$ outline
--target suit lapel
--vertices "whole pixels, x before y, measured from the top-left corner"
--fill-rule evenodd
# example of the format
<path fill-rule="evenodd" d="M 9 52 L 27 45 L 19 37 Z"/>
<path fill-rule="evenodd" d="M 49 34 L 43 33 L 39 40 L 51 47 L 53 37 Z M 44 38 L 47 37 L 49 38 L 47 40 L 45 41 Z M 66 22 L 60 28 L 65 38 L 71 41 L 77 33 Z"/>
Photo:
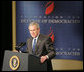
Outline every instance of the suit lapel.
<path fill-rule="evenodd" d="M 32 55 L 32 39 L 33 41 L 32 37 L 29 42 L 29 48 Z"/>
<path fill-rule="evenodd" d="M 41 43 L 41 36 L 39 35 L 37 42 L 35 49 L 35 53 L 38 51 L 40 43 Z"/>

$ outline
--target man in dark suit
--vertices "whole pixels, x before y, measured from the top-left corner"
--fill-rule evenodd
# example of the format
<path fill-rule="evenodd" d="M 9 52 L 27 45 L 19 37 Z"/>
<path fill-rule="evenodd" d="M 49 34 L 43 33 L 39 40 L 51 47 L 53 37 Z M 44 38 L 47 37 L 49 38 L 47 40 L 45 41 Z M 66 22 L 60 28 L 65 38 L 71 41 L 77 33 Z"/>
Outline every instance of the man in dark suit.
<path fill-rule="evenodd" d="M 30 23 L 28 28 L 31 36 L 32 37 L 28 38 L 27 43 L 27 52 L 30 54 L 34 54 L 36 56 L 40 57 L 40 62 L 42 63 L 46 61 L 47 59 L 48 65 L 48 70 L 51 70 L 52 65 L 51 64 L 51 60 L 54 56 L 55 58 L 56 53 L 54 49 L 52 41 L 50 37 L 42 34 L 40 34 L 40 29 L 39 24 L 35 22 L 32 22 Z M 35 42 L 34 43 L 34 41 L 35 41 Z"/>

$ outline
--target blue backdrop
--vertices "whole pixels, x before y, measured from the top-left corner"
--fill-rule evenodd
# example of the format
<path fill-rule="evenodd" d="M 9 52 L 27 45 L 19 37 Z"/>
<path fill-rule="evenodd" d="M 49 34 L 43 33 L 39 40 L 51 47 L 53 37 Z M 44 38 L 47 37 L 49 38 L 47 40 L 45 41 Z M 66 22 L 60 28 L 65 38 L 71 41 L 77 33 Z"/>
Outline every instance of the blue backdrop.
<path fill-rule="evenodd" d="M 83 2 L 81 1 L 16 1 L 16 44 L 19 44 L 21 42 L 26 42 L 28 37 L 30 37 L 29 31 L 28 30 L 28 26 L 31 21 L 35 21 L 39 23 L 40 25 L 41 33 L 48 35 L 53 31 L 54 39 L 54 47 L 56 51 L 56 57 L 54 58 L 59 59 L 68 59 L 83 60 Z M 25 51 L 26 47 L 26 46 L 27 45 L 23 46 L 21 50 L 24 51 Z"/>

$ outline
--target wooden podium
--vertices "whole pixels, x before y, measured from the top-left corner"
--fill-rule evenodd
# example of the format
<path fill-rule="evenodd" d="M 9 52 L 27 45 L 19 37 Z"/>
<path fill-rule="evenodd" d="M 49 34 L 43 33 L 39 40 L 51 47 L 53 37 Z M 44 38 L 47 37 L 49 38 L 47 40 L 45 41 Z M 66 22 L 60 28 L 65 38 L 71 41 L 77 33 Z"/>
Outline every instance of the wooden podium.
<path fill-rule="evenodd" d="M 13 51 L 6 50 L 4 56 L 3 64 L 2 71 L 47 71 L 47 62 L 45 61 L 44 63 L 40 63 L 40 58 L 30 54 L 26 53 L 13 52 Z"/>

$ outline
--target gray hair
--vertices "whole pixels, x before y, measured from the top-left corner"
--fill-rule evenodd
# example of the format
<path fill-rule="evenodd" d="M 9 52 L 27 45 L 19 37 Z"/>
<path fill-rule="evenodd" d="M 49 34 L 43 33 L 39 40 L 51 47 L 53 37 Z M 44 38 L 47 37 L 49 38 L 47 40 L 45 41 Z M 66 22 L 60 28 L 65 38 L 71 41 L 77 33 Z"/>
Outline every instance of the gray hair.
<path fill-rule="evenodd" d="M 36 25 L 38 29 L 39 28 L 40 28 L 39 24 L 36 22 L 31 22 L 28 27 L 29 30 L 29 26 L 31 26 Z"/>

